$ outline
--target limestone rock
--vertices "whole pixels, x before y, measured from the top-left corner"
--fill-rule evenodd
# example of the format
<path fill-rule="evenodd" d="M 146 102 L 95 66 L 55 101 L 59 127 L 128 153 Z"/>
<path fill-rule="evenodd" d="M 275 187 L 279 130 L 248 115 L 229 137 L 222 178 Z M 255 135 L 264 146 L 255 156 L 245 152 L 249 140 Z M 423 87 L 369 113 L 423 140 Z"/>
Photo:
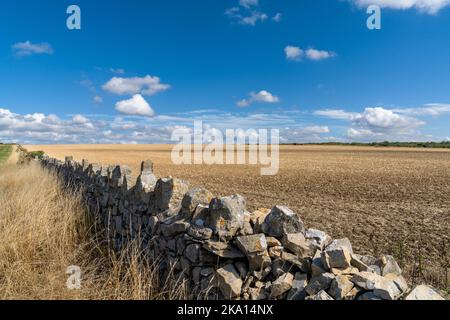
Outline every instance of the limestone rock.
<path fill-rule="evenodd" d="M 374 273 L 368 272 L 361 272 L 352 276 L 351 281 L 360 287 L 366 290 L 371 290 L 375 296 L 384 300 L 396 300 L 402 295 L 402 291 L 396 283 L 402 280 L 393 280 L 388 278 L 382 277 Z"/>
<path fill-rule="evenodd" d="M 161 224 L 161 231 L 165 237 L 172 237 L 179 234 L 186 232 L 189 228 L 190 227 L 189 223 L 182 221 L 177 221 L 172 223 L 166 224 Z"/>
<path fill-rule="evenodd" d="M 307 241 L 302 233 L 289 233 L 284 235 L 282 241 L 284 248 L 285 248 L 298 256 L 302 258 L 310 258 L 314 255 L 315 251 L 315 247 L 311 243 Z"/>
<path fill-rule="evenodd" d="M 357 268 L 351 267 L 350 267 L 346 269 L 331 268 L 330 271 L 332 273 L 336 275 L 352 275 L 356 274 L 360 272 Z"/>
<path fill-rule="evenodd" d="M 171 215 L 178 213 L 176 212 L 181 206 L 181 202 L 184 196 L 189 188 L 189 183 L 183 180 L 177 179 L 170 177 L 165 178 L 158 180 L 155 188 L 156 206 L 157 210 L 164 211 L 169 210 Z"/>
<path fill-rule="evenodd" d="M 277 278 L 290 271 L 291 271 L 292 267 L 291 264 L 284 261 L 280 259 L 276 259 L 272 261 L 271 266 L 271 271 L 275 278 L 276 277 Z"/>
<path fill-rule="evenodd" d="M 406 296 L 405 300 L 445 300 L 436 290 L 429 286 L 425 285 L 418 285 Z"/>
<path fill-rule="evenodd" d="M 209 205 L 213 196 L 211 192 L 203 188 L 195 188 L 190 190 L 189 190 L 184 196 L 182 200 L 182 209 L 184 213 L 190 214 L 194 213 L 198 205 L 203 205 L 205 206 Z"/>
<path fill-rule="evenodd" d="M 261 232 L 261 226 L 263 223 L 266 217 L 270 212 L 271 210 L 269 209 L 261 208 L 251 213 L 250 214 L 250 221 L 253 225 L 254 227 L 254 231 L 257 233 Z"/>
<path fill-rule="evenodd" d="M 131 186 L 131 169 L 127 166 L 124 165 L 120 166 L 115 166 L 113 171 L 112 172 L 111 181 L 112 179 L 112 186 L 116 188 L 123 188 L 126 190 L 130 188 Z"/>
<path fill-rule="evenodd" d="M 310 296 L 306 297 L 306 300 L 335 300 L 324 290 L 322 290 L 317 293 L 317 294 Z"/>
<path fill-rule="evenodd" d="M 302 221 L 299 216 L 290 209 L 286 207 L 282 206 L 275 206 L 266 217 L 262 227 L 263 231 L 267 234 L 274 237 L 281 238 L 285 235 L 289 233 L 304 233 L 305 231 L 304 225 Z"/>
<path fill-rule="evenodd" d="M 210 228 L 203 227 L 191 226 L 188 230 L 188 235 L 198 240 L 207 240 L 211 239 L 213 232 Z"/>
<path fill-rule="evenodd" d="M 248 291 L 250 295 L 250 299 L 253 300 L 266 300 L 267 298 L 267 296 L 265 292 L 262 287 L 258 287 L 260 288 L 249 288 Z"/>
<path fill-rule="evenodd" d="M 238 237 L 236 239 L 236 243 L 239 249 L 248 256 L 248 255 L 256 253 L 260 253 L 266 251 L 268 246 L 267 245 L 266 238 L 264 234 L 257 234 L 255 235 L 244 236 Z"/>
<path fill-rule="evenodd" d="M 207 242 L 203 244 L 203 248 L 208 251 L 220 257 L 229 259 L 244 258 L 245 256 L 239 249 L 227 242 L 211 241 L 207 241 Z"/>
<path fill-rule="evenodd" d="M 274 298 L 278 297 L 287 292 L 292 288 L 294 277 L 291 273 L 286 273 L 278 278 L 272 283 L 270 297 Z"/>
<path fill-rule="evenodd" d="M 209 221 L 208 222 L 210 227 L 217 233 L 222 231 L 231 236 L 234 236 L 238 230 L 242 228 L 244 224 L 244 215 L 246 203 L 245 199 L 239 195 L 235 195 L 227 197 L 219 198 L 214 198 L 211 202 L 209 207 L 210 213 Z"/>
<path fill-rule="evenodd" d="M 153 163 L 151 160 L 147 160 L 141 163 L 141 172 L 137 180 L 136 185 L 137 186 L 141 188 L 144 192 L 149 192 L 154 190 L 156 186 L 157 180 L 156 176 L 153 173 Z"/>
<path fill-rule="evenodd" d="M 402 274 L 402 270 L 401 269 L 397 263 L 394 257 L 390 255 L 386 255 L 382 257 L 380 265 L 379 264 L 381 271 L 381 275 L 384 276 L 390 274 L 400 275 Z"/>
<path fill-rule="evenodd" d="M 314 295 L 321 291 L 322 290 L 328 290 L 331 284 L 335 277 L 335 275 L 330 273 L 324 273 L 322 274 L 312 278 L 311 279 L 309 283 L 305 289 L 308 294 L 310 295 Z"/>
<path fill-rule="evenodd" d="M 263 269 L 271 265 L 272 262 L 267 250 L 265 250 L 265 251 L 257 253 L 250 254 L 246 257 L 248 258 L 250 271 L 262 270 Z"/>
<path fill-rule="evenodd" d="M 351 253 L 353 253 L 353 249 L 350 241 L 348 238 L 345 238 L 341 239 L 336 239 L 331 242 L 327 247 L 326 245 L 325 251 L 330 251 L 332 250 L 346 248 Z"/>
<path fill-rule="evenodd" d="M 304 300 L 306 297 L 306 293 L 305 289 L 308 283 L 308 279 L 307 274 L 297 272 L 295 275 L 294 282 L 293 280 L 292 288 L 289 292 L 287 298 L 287 300 Z"/>
<path fill-rule="evenodd" d="M 312 260 L 311 267 L 311 276 L 314 277 L 326 272 L 326 270 L 322 263 L 322 257 L 321 259 L 322 252 L 318 250 L 315 254 Z"/>
<path fill-rule="evenodd" d="M 363 289 L 368 290 L 374 290 L 376 282 L 381 278 L 380 276 L 374 273 L 370 272 L 361 272 L 352 276 L 351 280 L 354 284 Z"/>
<path fill-rule="evenodd" d="M 191 244 L 187 246 L 185 250 L 185 257 L 190 261 L 193 263 L 197 263 L 199 260 L 199 254 L 200 248 L 201 248 L 199 244 Z"/>
<path fill-rule="evenodd" d="M 321 255 L 322 259 L 322 263 L 324 267 L 328 270 L 332 268 L 336 268 L 345 269 L 351 267 L 351 254 L 349 250 L 345 247 L 339 247 L 331 249 L 327 248 Z"/>
<path fill-rule="evenodd" d="M 230 299 L 235 297 L 240 296 L 243 283 L 239 274 L 235 268 L 232 264 L 229 264 L 217 270 L 216 272 L 219 288 L 225 299 Z"/>
<path fill-rule="evenodd" d="M 359 255 L 353 254 L 351 256 L 351 265 L 356 268 L 360 271 L 367 271 L 368 269 L 368 265 L 364 263 Z"/>
<path fill-rule="evenodd" d="M 330 288 L 328 292 L 333 298 L 337 300 L 341 300 L 353 289 L 354 285 L 349 279 L 349 277 L 344 275 L 339 275 L 335 277 L 335 278 L 332 282 Z"/>
<path fill-rule="evenodd" d="M 308 239 L 313 240 L 319 249 L 322 250 L 328 245 L 332 242 L 332 238 L 327 234 L 323 231 L 315 229 L 309 228 L 311 229 L 306 230 L 305 234 L 305 238 Z"/>
<path fill-rule="evenodd" d="M 367 271 L 381 276 L 382 272 L 381 273 L 381 268 L 377 265 L 370 265 L 369 267 L 368 265 Z"/>
<path fill-rule="evenodd" d="M 241 262 L 237 262 L 234 264 L 236 269 L 243 280 L 247 275 L 248 271 L 247 265 L 245 263 Z"/>
<path fill-rule="evenodd" d="M 280 246 L 276 246 L 274 247 L 270 247 L 269 250 L 269 256 L 274 259 L 281 258 L 282 253 L 284 248 Z"/>
<path fill-rule="evenodd" d="M 304 259 L 300 258 L 293 254 L 283 251 L 281 255 L 281 259 L 292 264 L 293 265 L 299 268 L 300 270 L 301 271 L 305 273 L 309 273 L 311 268 L 311 266 L 310 262 L 306 259 Z"/>
<path fill-rule="evenodd" d="M 268 247 L 277 247 L 281 246 L 281 242 L 277 239 L 273 237 L 266 237 L 266 240 Z"/>
<path fill-rule="evenodd" d="M 193 215 L 192 220 L 193 224 L 194 224 L 197 226 L 202 227 L 206 225 L 206 222 L 209 217 L 209 205 L 207 206 L 199 204 L 196 208 Z"/>

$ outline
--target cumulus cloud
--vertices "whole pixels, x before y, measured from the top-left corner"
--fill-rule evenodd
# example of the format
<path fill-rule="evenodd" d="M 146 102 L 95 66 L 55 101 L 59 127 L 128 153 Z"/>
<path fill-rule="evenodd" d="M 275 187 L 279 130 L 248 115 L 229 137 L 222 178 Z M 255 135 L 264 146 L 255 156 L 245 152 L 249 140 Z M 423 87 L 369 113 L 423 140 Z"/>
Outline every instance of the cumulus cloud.
<path fill-rule="evenodd" d="M 265 90 L 261 90 L 261 91 L 257 93 L 253 92 L 250 93 L 250 97 L 247 99 L 243 99 L 241 100 L 236 104 L 240 107 L 247 107 L 251 105 L 253 103 L 277 103 L 281 100 L 278 97 L 269 92 Z"/>
<path fill-rule="evenodd" d="M 239 0 L 238 5 L 230 8 L 226 9 L 225 14 L 233 21 L 243 25 L 255 26 L 258 22 L 263 22 L 269 19 L 269 15 L 260 9 L 260 4 L 258 0 Z M 281 13 L 277 13 L 272 17 L 272 21 L 277 22 L 281 21 L 282 15 Z"/>
<path fill-rule="evenodd" d="M 360 7 L 367 7 L 371 5 L 377 5 L 383 8 L 387 8 L 394 9 L 403 10 L 415 8 L 422 12 L 430 14 L 436 14 L 442 9 L 450 4 L 450 0 L 347 0 L 353 3 Z"/>
<path fill-rule="evenodd" d="M 328 126 L 305 126 L 307 127 L 302 127 L 286 128 L 282 130 L 281 129 L 282 139 L 283 142 L 306 142 L 304 141 L 315 142 L 320 141 L 324 138 L 323 135 L 329 134 L 331 131 Z"/>
<path fill-rule="evenodd" d="M 345 120 L 351 120 L 356 118 L 359 114 L 357 113 L 351 112 L 347 112 L 341 109 L 332 110 L 328 109 L 324 110 L 318 110 L 314 112 L 315 115 L 320 116 L 326 117 L 334 119 Z"/>
<path fill-rule="evenodd" d="M 121 75 L 125 73 L 125 70 L 121 68 L 110 68 L 109 70 L 110 72 L 115 74 L 119 74 Z"/>
<path fill-rule="evenodd" d="M 145 77 L 134 77 L 128 78 L 118 77 L 114 77 L 102 86 L 103 90 L 117 95 L 138 94 L 147 95 L 151 96 L 169 89 L 170 85 L 161 83 L 160 78 L 155 76 L 146 75 Z"/>
<path fill-rule="evenodd" d="M 284 50 L 287 60 L 295 61 L 299 61 L 306 57 L 307 59 L 315 61 L 325 60 L 336 56 L 335 52 L 323 50 L 319 50 L 311 48 L 305 50 L 297 46 L 287 45 Z"/>
<path fill-rule="evenodd" d="M 29 143 L 76 143 L 81 141 L 80 137 L 96 134 L 96 129 L 102 125 L 99 123 L 94 127 L 93 123 L 87 118 L 81 115 L 77 115 L 67 120 L 61 120 L 57 115 L 46 115 L 42 113 L 24 114 L 25 115 L 14 113 L 7 109 L 0 109 L 0 139 L 3 141 Z"/>
<path fill-rule="evenodd" d="M 287 46 L 284 49 L 286 57 L 288 60 L 298 61 L 302 59 L 304 55 L 304 51 L 299 47 L 289 45 Z"/>
<path fill-rule="evenodd" d="M 422 107 L 416 108 L 404 108 L 394 109 L 392 110 L 398 113 L 414 115 L 421 116 L 439 116 L 441 115 L 450 114 L 450 104 L 427 104 Z"/>
<path fill-rule="evenodd" d="M 228 129 L 241 129 L 245 131 L 249 129 L 279 129 L 281 142 L 289 142 L 327 140 L 327 127 L 318 126 L 298 127 L 299 119 L 305 115 L 298 111 L 279 110 L 265 113 L 232 113 L 215 110 L 201 110 L 180 114 L 156 115 L 152 117 L 113 117 L 105 115 L 87 115 L 83 114 L 60 117 L 41 113 L 27 114 L 18 114 L 6 109 L 0 109 L 0 141 L 5 142 L 18 142 L 24 144 L 41 144 L 108 143 L 174 143 L 171 139 L 173 130 L 182 130 L 188 133 L 193 131 L 193 120 L 202 120 L 205 130 L 212 129 L 208 132 L 216 132 L 220 130 L 223 134 Z"/>
<path fill-rule="evenodd" d="M 72 120 L 74 124 L 85 124 L 89 122 L 90 122 L 85 116 L 81 115 L 75 115 Z"/>
<path fill-rule="evenodd" d="M 272 20 L 276 22 L 280 22 L 282 19 L 282 13 L 276 13 L 272 18 Z"/>
<path fill-rule="evenodd" d="M 234 8 L 227 9 L 225 13 L 229 17 L 240 24 L 245 25 L 255 26 L 258 22 L 262 22 L 268 19 L 268 15 L 265 13 L 256 10 L 252 10 L 249 12 L 244 12 L 238 7 L 232 7 Z"/>
<path fill-rule="evenodd" d="M 409 116 L 401 114 L 392 110 L 385 109 L 381 107 L 376 107 L 372 108 L 367 108 L 362 112 L 358 113 L 354 112 L 347 112 L 343 110 L 319 110 L 314 113 L 315 115 L 322 116 L 334 119 L 351 121 L 352 127 L 348 129 L 347 134 L 350 139 L 375 139 L 379 138 L 388 139 L 396 139 L 400 137 L 416 136 L 418 134 L 417 129 L 425 125 L 425 122 L 419 119 Z"/>
<path fill-rule="evenodd" d="M 255 7 L 253 6 L 258 6 L 259 4 L 259 0 L 239 0 L 239 4 L 244 7 L 246 8 Z"/>
<path fill-rule="evenodd" d="M 102 104 L 103 102 L 103 98 L 100 96 L 97 95 L 93 97 L 93 99 L 94 103 L 98 104 Z"/>
<path fill-rule="evenodd" d="M 39 54 L 46 54 L 51 55 L 54 51 L 52 47 L 49 43 L 38 43 L 34 44 L 29 41 L 24 41 L 26 42 L 20 42 L 13 44 L 11 48 L 16 56 L 21 57 L 34 55 Z"/>
<path fill-rule="evenodd" d="M 334 52 L 333 52 L 322 50 L 317 50 L 313 48 L 309 48 L 311 49 L 306 50 L 306 55 L 308 59 L 317 61 L 326 59 L 337 56 L 336 55 Z"/>
<path fill-rule="evenodd" d="M 151 107 L 143 97 L 142 95 L 136 94 L 130 99 L 117 102 L 115 106 L 116 110 L 121 113 L 126 115 L 130 115 L 148 117 L 152 117 L 156 114 Z"/>

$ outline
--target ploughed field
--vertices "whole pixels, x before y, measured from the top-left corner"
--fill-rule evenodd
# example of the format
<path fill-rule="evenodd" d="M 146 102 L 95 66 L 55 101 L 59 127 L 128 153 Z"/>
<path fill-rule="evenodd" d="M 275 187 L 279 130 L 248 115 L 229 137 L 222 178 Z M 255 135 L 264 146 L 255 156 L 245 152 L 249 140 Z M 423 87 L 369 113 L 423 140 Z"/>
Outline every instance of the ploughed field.
<path fill-rule="evenodd" d="M 386 148 L 336 146 L 280 146 L 280 170 L 276 176 L 260 176 L 260 166 L 250 165 L 174 165 L 171 161 L 171 145 L 46 145 L 42 146 L 24 146 L 31 151 L 43 150 L 49 155 L 63 160 L 65 155 L 72 155 L 77 162 L 87 158 L 91 163 L 130 165 L 136 177 L 141 160 L 150 159 L 154 162 L 156 175 L 161 177 L 169 175 L 190 181 L 191 185 L 205 187 L 218 196 L 224 196 L 238 193 L 246 197 L 248 211 L 263 207 L 269 208 L 275 205 L 285 205 L 297 212 L 308 226 L 326 231 L 334 237 L 349 237 L 357 253 L 374 255 L 385 253 L 394 255 L 403 268 L 410 281 L 415 282 L 427 281 L 445 289 L 449 287 L 450 215 L 450 150 L 438 149 Z"/>

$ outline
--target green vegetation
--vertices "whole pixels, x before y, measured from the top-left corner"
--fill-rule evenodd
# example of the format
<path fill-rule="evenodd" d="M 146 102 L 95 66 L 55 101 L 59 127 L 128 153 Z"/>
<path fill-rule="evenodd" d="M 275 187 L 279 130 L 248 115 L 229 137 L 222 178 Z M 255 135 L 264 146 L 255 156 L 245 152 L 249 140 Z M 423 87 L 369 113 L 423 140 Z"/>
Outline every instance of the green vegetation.
<path fill-rule="evenodd" d="M 0 144 L 0 164 L 4 163 L 7 159 L 8 159 L 12 152 L 12 147 L 13 146 L 9 145 Z"/>
<path fill-rule="evenodd" d="M 322 143 L 294 143 L 291 145 L 316 145 L 345 146 L 362 146 L 385 147 L 399 147 L 422 148 L 450 148 L 450 141 L 434 142 L 395 142 L 386 141 L 382 142 L 362 143 L 357 142 L 349 143 L 332 142 Z"/>
<path fill-rule="evenodd" d="M 30 153 L 27 149 L 20 145 L 17 145 L 17 149 L 20 155 L 19 158 L 19 163 L 23 164 L 24 163 L 29 163 L 30 161 L 31 160 L 36 158 L 36 157 L 40 159 L 41 158 L 45 155 L 45 152 L 41 151 L 30 151 Z"/>
<path fill-rule="evenodd" d="M 28 152 L 26 153 L 26 157 L 33 158 L 37 158 L 35 157 L 41 158 L 43 157 L 45 153 L 42 151 L 31 151 L 33 152 Z"/>

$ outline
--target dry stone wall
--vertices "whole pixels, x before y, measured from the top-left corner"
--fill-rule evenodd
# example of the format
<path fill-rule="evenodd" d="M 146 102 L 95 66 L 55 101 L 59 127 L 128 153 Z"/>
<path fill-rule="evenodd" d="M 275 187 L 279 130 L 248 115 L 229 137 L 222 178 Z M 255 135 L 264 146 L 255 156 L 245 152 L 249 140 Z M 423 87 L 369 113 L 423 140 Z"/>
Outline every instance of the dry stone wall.
<path fill-rule="evenodd" d="M 171 270 L 186 279 L 193 298 L 216 299 L 229 299 L 350 300 L 443 299 L 435 290 L 427 286 L 418 286 L 412 292 L 401 274 L 401 269 L 392 256 L 375 257 L 359 255 L 354 252 L 349 239 L 333 239 L 323 231 L 307 228 L 298 214 L 283 205 L 248 213 L 245 199 L 239 195 L 218 198 L 203 188 L 190 188 L 188 182 L 171 177 L 157 178 L 153 172 L 153 162 L 143 161 L 136 183 L 132 183 L 132 173 L 128 166 L 103 166 L 99 164 L 90 164 L 86 159 L 79 163 L 68 157 L 62 161 L 45 156 L 40 161 L 44 167 L 56 171 L 67 186 L 81 187 L 90 212 L 107 236 L 108 242 L 116 251 L 125 248 L 132 242 L 137 241 L 147 257 L 161 261 L 160 268 L 164 272 Z"/>

